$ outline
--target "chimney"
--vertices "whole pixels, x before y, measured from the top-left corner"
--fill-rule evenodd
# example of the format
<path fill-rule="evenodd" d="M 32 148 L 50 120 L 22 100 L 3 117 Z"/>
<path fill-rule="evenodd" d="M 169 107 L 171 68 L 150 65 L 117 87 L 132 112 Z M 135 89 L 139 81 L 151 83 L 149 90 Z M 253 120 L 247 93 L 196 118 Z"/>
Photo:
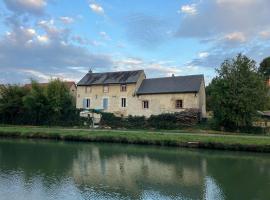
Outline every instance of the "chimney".
<path fill-rule="evenodd" d="M 92 73 L 92 69 L 91 66 L 88 72 L 90 75 Z"/>

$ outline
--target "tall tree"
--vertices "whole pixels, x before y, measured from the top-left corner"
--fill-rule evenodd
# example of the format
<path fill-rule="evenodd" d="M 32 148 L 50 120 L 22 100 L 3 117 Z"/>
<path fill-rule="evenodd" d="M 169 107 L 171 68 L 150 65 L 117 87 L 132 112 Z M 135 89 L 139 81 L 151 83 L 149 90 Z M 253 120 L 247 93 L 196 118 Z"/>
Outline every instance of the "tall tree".
<path fill-rule="evenodd" d="M 24 109 L 23 102 L 23 98 L 29 91 L 25 88 L 15 85 L 9 85 L 1 87 L 0 94 L 1 98 L 0 99 L 0 114 L 2 123 L 19 124 L 25 123 L 24 122 L 25 118 L 24 117 L 25 110 Z"/>
<path fill-rule="evenodd" d="M 48 117 L 49 119 L 48 112 L 49 106 L 47 98 L 45 92 L 44 87 L 41 87 L 36 81 L 32 80 L 31 82 L 31 86 L 30 91 L 23 99 L 24 106 L 26 110 L 25 116 L 26 114 L 28 119 L 29 120 L 27 120 L 29 124 L 36 125 L 47 124 L 48 122 Z"/>
<path fill-rule="evenodd" d="M 265 108 L 269 101 L 268 92 L 268 88 L 267 88 L 263 78 L 258 72 L 255 61 L 254 61 L 243 55 L 239 54 L 234 58 L 230 60 L 226 60 L 222 63 L 220 68 L 218 70 L 217 68 L 218 76 L 212 80 L 212 104 L 214 113 L 214 117 L 220 126 L 223 126 L 228 129 L 236 129 L 242 127 L 251 126 L 253 118 L 256 114 L 257 110 L 261 110 Z"/>
<path fill-rule="evenodd" d="M 259 70 L 258 71 L 263 75 L 265 79 L 269 79 L 270 77 L 270 57 L 268 57 L 264 59 L 263 60 L 260 64 Z"/>
<path fill-rule="evenodd" d="M 64 83 L 58 79 L 54 80 L 53 80 L 48 84 L 47 91 L 47 96 L 49 103 L 50 107 L 50 111 L 49 112 L 51 124 L 55 124 L 59 125 L 59 124 L 63 125 L 72 124 L 72 122 L 76 121 L 77 114 L 78 114 L 76 110 L 74 99 L 71 95 L 68 89 Z"/>

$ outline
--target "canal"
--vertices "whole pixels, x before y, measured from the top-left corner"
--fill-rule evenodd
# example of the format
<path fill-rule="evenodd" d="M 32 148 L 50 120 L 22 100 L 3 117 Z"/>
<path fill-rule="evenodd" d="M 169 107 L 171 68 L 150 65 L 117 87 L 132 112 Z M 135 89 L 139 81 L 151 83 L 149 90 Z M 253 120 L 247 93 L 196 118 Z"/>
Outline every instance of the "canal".
<path fill-rule="evenodd" d="M 116 144 L 104 143 L 91 143 L 61 142 L 41 140 L 18 140 L 0 139 L 0 200 L 58 200 L 62 199 L 69 200 L 98 199 L 151 199 L 155 200 L 162 199 L 193 199 L 200 199 L 221 200 L 225 199 L 240 200 L 258 199 L 266 200 L 270 199 L 270 154 L 265 154 L 241 152 L 217 151 L 190 149 Z"/>

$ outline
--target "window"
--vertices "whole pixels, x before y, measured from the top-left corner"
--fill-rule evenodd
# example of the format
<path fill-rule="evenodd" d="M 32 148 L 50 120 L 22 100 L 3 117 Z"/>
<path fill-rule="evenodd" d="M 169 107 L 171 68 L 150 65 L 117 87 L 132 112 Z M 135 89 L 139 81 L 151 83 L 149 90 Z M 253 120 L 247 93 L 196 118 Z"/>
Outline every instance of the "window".
<path fill-rule="evenodd" d="M 149 107 L 149 101 L 148 100 L 144 100 L 143 102 L 142 100 L 142 105 L 144 109 L 148 109 Z"/>
<path fill-rule="evenodd" d="M 106 109 L 104 110 L 108 109 L 108 98 L 103 98 L 103 109 Z"/>
<path fill-rule="evenodd" d="M 176 100 L 175 103 L 175 108 L 178 109 L 183 108 L 183 100 Z"/>
<path fill-rule="evenodd" d="M 126 92 L 127 88 L 127 85 L 126 84 L 122 84 L 121 86 L 120 84 L 120 91 L 122 92 Z"/>
<path fill-rule="evenodd" d="M 121 98 L 121 107 L 125 108 L 126 106 L 126 98 Z"/>
<path fill-rule="evenodd" d="M 85 93 L 91 93 L 91 87 L 90 86 L 86 86 L 85 89 Z"/>
<path fill-rule="evenodd" d="M 89 98 L 85 98 L 87 99 L 83 99 L 83 106 L 85 109 L 90 108 L 91 102 Z"/>
<path fill-rule="evenodd" d="M 104 93 L 108 93 L 109 91 L 109 86 L 108 85 L 104 85 L 103 87 L 103 91 Z"/>

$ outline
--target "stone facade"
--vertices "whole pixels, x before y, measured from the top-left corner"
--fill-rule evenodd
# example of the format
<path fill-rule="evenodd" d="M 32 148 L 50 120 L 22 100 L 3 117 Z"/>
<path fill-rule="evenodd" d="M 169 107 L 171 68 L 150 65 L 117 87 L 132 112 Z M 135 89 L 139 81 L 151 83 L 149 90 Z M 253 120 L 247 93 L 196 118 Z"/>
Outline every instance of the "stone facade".
<path fill-rule="evenodd" d="M 201 82 L 201 86 L 198 92 L 173 93 L 159 94 L 142 94 L 140 95 L 136 94 L 137 91 L 145 77 L 144 73 L 137 79 L 139 80 L 135 83 L 126 84 L 126 91 L 121 91 L 121 86 L 124 84 L 111 84 L 101 85 L 77 86 L 77 101 L 76 105 L 79 110 L 84 108 L 91 109 L 102 109 L 106 112 L 110 112 L 115 114 L 119 116 L 126 116 L 130 115 L 137 116 L 144 116 L 148 117 L 151 115 L 157 115 L 163 113 L 168 113 L 179 112 L 189 108 L 198 109 L 201 111 L 202 117 L 206 117 L 205 104 L 206 106 L 205 97 L 205 90 L 204 81 Z M 176 108 L 176 104 L 177 100 L 182 102 L 181 107 Z M 146 106 L 143 105 L 145 100 L 148 102 Z M 108 104 L 104 105 L 104 101 L 108 101 Z M 104 86 L 106 87 L 104 92 Z M 88 99 L 88 102 L 85 100 Z"/>

